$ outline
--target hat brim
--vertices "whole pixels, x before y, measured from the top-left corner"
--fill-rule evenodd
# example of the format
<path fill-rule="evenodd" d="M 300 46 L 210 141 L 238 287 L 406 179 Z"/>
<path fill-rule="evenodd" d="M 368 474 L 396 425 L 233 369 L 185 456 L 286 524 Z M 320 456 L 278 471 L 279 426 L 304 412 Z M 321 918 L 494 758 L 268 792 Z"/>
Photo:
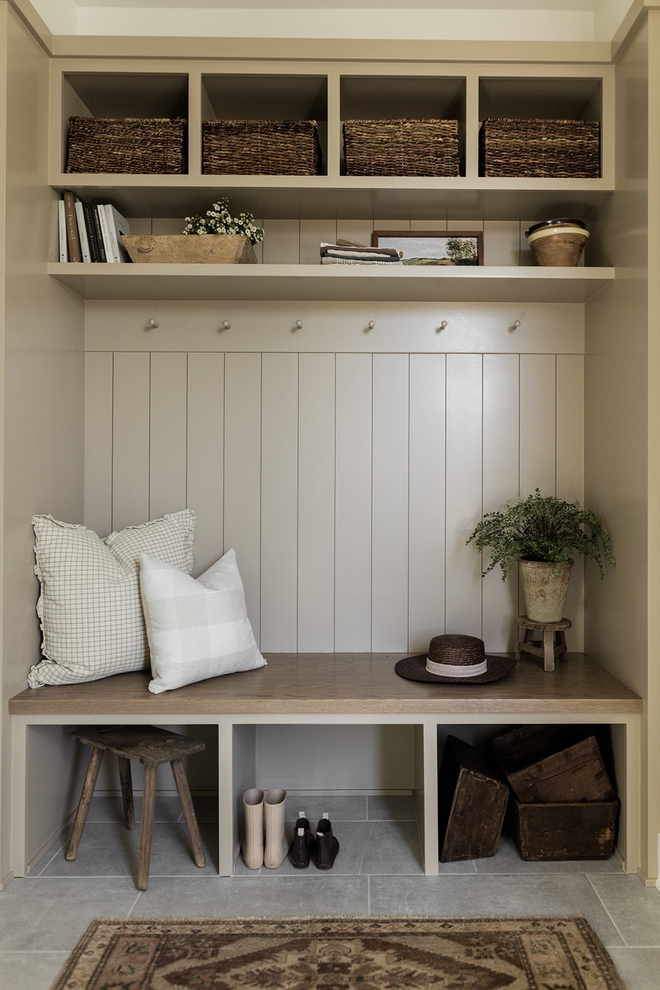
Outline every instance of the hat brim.
<path fill-rule="evenodd" d="M 487 671 L 482 674 L 467 678 L 461 678 L 438 675 L 429 672 L 426 668 L 427 654 L 400 659 L 395 665 L 395 674 L 410 680 L 433 683 L 447 683 L 467 685 L 494 682 L 508 675 L 516 664 L 516 659 L 504 656 L 486 655 Z"/>

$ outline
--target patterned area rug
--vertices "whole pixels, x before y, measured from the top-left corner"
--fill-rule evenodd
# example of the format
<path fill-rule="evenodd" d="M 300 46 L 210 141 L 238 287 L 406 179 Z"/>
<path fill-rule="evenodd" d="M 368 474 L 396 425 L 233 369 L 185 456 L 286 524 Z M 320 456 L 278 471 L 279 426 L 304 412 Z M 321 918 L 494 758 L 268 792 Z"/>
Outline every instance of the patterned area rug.
<path fill-rule="evenodd" d="M 240 990 L 259 988 L 278 990 L 342 990 L 347 987 L 362 990 L 501 990 L 626 990 L 603 946 L 583 917 L 475 919 L 353 918 L 93 921 L 55 983 L 53 990 Z"/>

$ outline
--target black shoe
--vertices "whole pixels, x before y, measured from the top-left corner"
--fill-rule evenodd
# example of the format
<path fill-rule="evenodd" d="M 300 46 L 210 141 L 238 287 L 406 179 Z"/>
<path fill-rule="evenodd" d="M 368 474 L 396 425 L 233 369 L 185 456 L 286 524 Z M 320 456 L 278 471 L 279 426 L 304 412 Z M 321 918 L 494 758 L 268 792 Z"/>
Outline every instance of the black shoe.
<path fill-rule="evenodd" d="M 294 836 L 290 852 L 292 864 L 295 868 L 303 869 L 308 867 L 315 847 L 315 838 L 311 832 L 308 819 L 304 817 L 304 813 L 300 813 L 300 817 L 296 820 L 294 831 Z"/>
<path fill-rule="evenodd" d="M 331 823 L 327 814 L 324 814 L 323 818 L 318 822 L 316 836 L 316 847 L 315 864 L 319 870 L 328 870 L 332 868 L 340 847 L 337 839 L 334 837 Z"/>

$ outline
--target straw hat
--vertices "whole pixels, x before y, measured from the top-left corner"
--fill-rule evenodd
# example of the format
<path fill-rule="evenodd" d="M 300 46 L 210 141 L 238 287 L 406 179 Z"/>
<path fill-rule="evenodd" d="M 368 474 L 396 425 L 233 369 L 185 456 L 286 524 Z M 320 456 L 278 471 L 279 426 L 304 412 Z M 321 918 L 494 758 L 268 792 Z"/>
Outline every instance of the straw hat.
<path fill-rule="evenodd" d="M 398 675 L 411 680 L 428 682 L 469 684 L 490 682 L 498 680 L 510 673 L 516 662 L 513 658 L 485 654 L 484 642 L 476 637 L 458 634 L 437 635 L 431 639 L 427 654 L 409 657 L 399 660 L 394 667 Z"/>

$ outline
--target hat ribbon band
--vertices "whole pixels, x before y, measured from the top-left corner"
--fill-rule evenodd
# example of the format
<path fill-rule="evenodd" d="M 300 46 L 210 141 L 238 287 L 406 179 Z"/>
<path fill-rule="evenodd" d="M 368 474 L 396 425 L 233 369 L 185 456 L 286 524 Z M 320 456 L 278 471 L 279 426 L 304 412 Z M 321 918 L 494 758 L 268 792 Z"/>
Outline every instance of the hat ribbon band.
<path fill-rule="evenodd" d="M 426 671 L 439 675 L 466 679 L 486 673 L 488 668 L 486 659 L 480 664 L 464 665 L 456 665 L 434 662 L 427 657 L 426 662 Z"/>

